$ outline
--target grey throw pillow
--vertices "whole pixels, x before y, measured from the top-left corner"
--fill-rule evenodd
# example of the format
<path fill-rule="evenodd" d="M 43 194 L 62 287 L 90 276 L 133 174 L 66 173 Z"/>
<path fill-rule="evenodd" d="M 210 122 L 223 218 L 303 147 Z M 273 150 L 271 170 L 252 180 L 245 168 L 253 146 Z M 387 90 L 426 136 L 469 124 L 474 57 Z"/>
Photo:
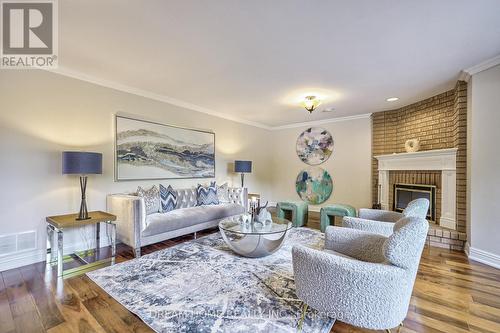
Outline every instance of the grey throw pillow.
<path fill-rule="evenodd" d="M 230 203 L 229 194 L 229 189 L 228 184 L 227 182 L 219 186 L 217 186 L 217 195 L 219 203 Z"/>
<path fill-rule="evenodd" d="M 160 211 L 160 200 L 158 187 L 154 184 L 152 187 L 148 189 L 143 189 L 140 185 L 137 189 L 137 195 L 143 198 L 144 198 L 145 206 L 146 210 L 146 214 L 151 214 L 156 213 Z"/>

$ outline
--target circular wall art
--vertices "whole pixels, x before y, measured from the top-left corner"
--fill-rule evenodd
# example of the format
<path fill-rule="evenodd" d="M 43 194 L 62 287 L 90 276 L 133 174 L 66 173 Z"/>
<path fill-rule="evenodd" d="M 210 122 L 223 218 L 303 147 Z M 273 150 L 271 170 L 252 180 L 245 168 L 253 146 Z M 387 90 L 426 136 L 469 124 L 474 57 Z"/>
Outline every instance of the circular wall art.
<path fill-rule="evenodd" d="M 296 143 L 296 149 L 298 157 L 305 163 L 311 165 L 318 165 L 328 160 L 333 151 L 334 143 L 332 136 L 327 130 L 319 127 L 311 127 L 300 134 Z"/>
<path fill-rule="evenodd" d="M 327 171 L 319 167 L 314 167 L 303 170 L 299 173 L 296 180 L 296 190 L 301 199 L 311 204 L 320 204 L 326 201 L 330 196 L 333 190 L 333 185 L 331 177 Z"/>

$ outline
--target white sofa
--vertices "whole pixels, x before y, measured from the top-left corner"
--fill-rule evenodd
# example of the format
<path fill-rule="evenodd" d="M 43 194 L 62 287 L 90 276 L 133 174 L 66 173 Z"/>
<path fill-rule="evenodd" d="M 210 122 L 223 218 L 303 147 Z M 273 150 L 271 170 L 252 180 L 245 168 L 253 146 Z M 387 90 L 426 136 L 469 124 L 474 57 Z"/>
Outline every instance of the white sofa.
<path fill-rule="evenodd" d="M 227 217 L 247 212 L 248 193 L 246 188 L 229 188 L 229 202 L 216 205 L 197 206 L 197 196 L 195 187 L 190 189 L 177 189 L 177 205 L 175 210 L 165 213 L 155 213 L 147 215 L 143 198 L 133 194 L 111 194 L 107 196 L 107 211 L 117 216 L 117 238 L 122 242 L 132 247 L 137 258 L 141 255 L 141 247 L 169 239 L 217 226 L 219 221 Z"/>

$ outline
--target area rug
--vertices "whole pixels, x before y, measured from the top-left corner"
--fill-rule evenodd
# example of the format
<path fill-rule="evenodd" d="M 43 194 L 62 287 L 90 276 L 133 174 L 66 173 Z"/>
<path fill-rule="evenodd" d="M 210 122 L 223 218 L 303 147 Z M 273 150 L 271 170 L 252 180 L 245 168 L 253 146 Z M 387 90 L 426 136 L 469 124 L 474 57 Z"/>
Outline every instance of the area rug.
<path fill-rule="evenodd" d="M 218 232 L 214 234 L 169 248 L 129 261 L 88 273 L 86 275 L 130 311 L 134 313 L 156 332 L 298 332 L 329 332 L 335 320 L 309 309 L 302 320 L 302 302 L 296 298 L 293 275 L 291 249 L 294 244 L 302 244 L 319 248 L 323 246 L 324 241 L 321 232 L 306 228 L 293 228 L 289 232 L 281 249 L 269 256 L 261 258 L 244 258 L 233 253 L 227 246 Z"/>

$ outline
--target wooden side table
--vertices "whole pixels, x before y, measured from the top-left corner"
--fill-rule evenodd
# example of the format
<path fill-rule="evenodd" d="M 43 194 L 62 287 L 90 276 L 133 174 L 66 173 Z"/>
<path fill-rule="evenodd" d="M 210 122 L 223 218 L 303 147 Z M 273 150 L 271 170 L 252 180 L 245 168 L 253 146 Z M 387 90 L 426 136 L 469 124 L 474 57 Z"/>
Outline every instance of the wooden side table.
<path fill-rule="evenodd" d="M 89 268 L 89 266 L 97 266 L 110 261 L 112 266 L 115 262 L 116 250 L 116 216 L 102 211 L 94 211 L 89 213 L 90 218 L 86 220 L 76 220 L 79 214 L 71 214 L 55 216 L 50 216 L 46 218 L 47 226 L 47 236 L 51 246 L 49 263 L 57 262 L 57 275 L 60 277 L 66 274 L 71 274 Z M 96 261 L 90 263 L 76 253 L 69 255 L 76 257 L 77 260 L 82 261 L 85 265 L 64 271 L 63 266 L 63 235 L 65 230 L 80 227 L 88 225 L 95 225 L 96 229 Z M 111 258 L 101 260 L 97 260 L 100 246 L 100 224 L 101 222 L 111 226 Z"/>

